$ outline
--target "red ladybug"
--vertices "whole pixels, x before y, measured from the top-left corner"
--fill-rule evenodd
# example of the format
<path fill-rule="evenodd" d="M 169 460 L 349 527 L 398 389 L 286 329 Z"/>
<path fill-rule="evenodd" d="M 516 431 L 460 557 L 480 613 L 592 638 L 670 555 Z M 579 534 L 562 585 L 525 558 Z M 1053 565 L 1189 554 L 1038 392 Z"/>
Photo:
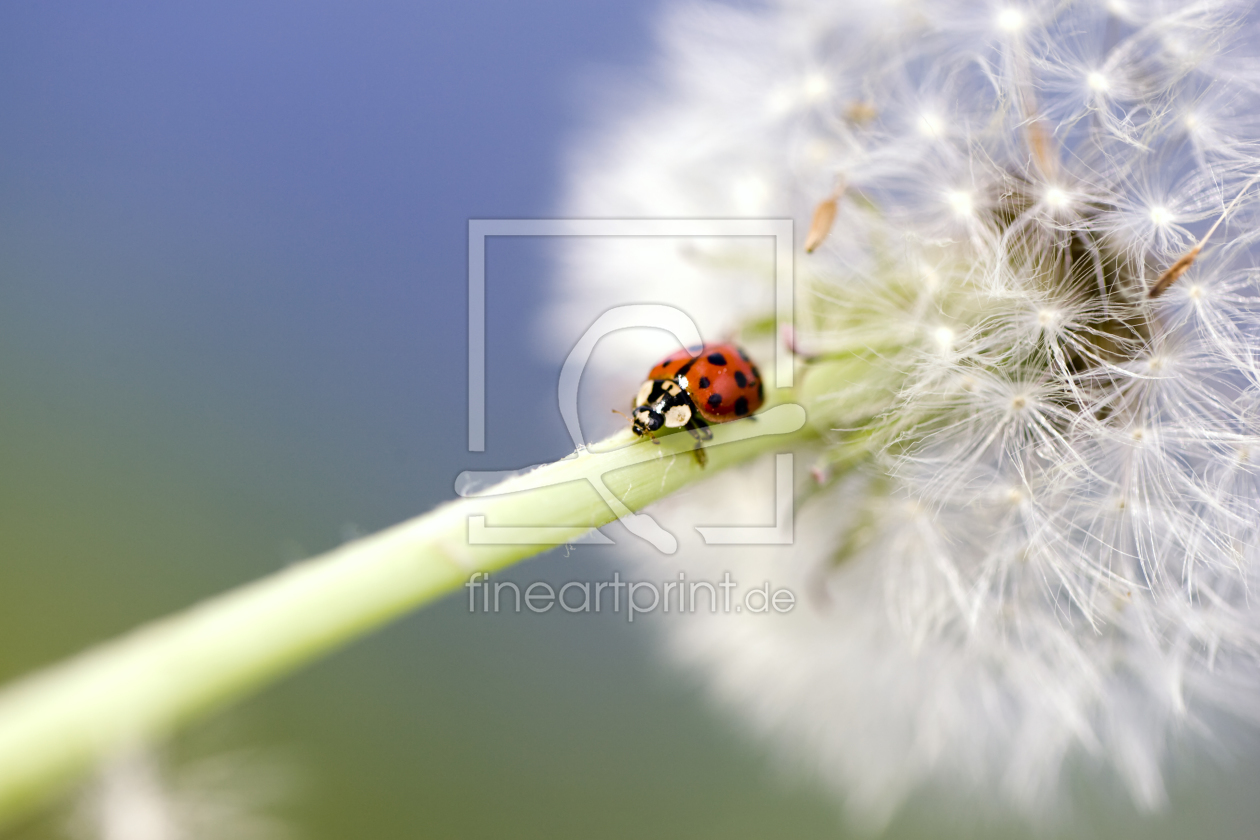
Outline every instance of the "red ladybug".
<path fill-rule="evenodd" d="M 739 419 L 756 411 L 763 404 L 763 385 L 757 368 L 743 351 L 734 344 L 722 343 L 677 351 L 653 367 L 634 400 L 631 415 L 632 429 L 636 435 L 651 437 L 657 430 L 683 428 L 697 439 L 696 457 L 702 467 L 706 462 L 701 443 L 713 437 L 707 425 Z"/>

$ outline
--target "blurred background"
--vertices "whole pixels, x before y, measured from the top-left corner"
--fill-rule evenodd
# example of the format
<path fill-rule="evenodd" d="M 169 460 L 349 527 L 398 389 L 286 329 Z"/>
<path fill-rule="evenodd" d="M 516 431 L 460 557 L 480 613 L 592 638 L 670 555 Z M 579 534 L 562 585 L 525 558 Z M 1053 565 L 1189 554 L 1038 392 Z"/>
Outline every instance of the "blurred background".
<path fill-rule="evenodd" d="M 371 2 L 55 3 L 13 0 L 0 6 L 0 676 L 4 681 L 149 620 L 450 499 L 460 470 L 516 468 L 565 455 L 571 449 L 554 402 L 558 362 L 535 350 L 552 257 L 547 241 L 493 239 L 489 253 L 487 452 L 466 452 L 466 220 L 556 215 L 565 150 L 578 134 L 602 81 L 634 78 L 651 56 L 654 2 Z M 839 807 L 804 780 L 777 767 L 706 706 L 700 689 L 663 663 L 647 623 L 628 627 L 621 616 L 472 615 L 457 595 L 323 661 L 179 739 L 168 760 L 175 767 L 226 753 L 245 787 L 259 765 L 285 782 L 267 810 L 294 838 L 527 837 L 833 837 L 843 833 Z M 1255 776 L 1225 778 L 1208 770 L 1175 789 L 1173 812 L 1126 828 L 1171 838 L 1204 823 L 1244 835 L 1257 814 L 1236 794 L 1204 799 L 1204 788 L 1244 789 Z M 518 580 L 606 579 L 614 561 L 605 549 L 584 546 L 539 557 L 510 573 Z M 11 837 L 61 837 L 68 831 L 64 808 L 39 815 Z M 934 809 L 926 802 L 895 822 L 892 835 L 936 833 Z"/>

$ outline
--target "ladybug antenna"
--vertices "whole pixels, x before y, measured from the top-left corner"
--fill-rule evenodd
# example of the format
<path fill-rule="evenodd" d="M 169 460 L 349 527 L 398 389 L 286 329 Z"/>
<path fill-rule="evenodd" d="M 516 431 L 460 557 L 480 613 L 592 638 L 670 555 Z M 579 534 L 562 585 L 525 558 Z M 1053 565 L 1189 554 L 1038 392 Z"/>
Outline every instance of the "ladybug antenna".
<path fill-rule="evenodd" d="M 628 422 L 632 422 L 631 418 L 622 412 L 614 408 L 615 409 L 611 409 L 612 412 L 621 416 Z"/>

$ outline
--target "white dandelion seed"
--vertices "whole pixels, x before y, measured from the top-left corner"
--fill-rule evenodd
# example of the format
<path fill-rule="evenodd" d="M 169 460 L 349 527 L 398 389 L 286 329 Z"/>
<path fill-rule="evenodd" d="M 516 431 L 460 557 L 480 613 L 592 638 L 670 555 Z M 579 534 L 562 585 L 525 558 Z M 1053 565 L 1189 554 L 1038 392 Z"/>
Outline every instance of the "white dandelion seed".
<path fill-rule="evenodd" d="M 1260 719 L 1260 616 L 1250 602 L 1260 565 L 1260 256 L 1255 248 L 1260 166 L 1260 46 L 1247 2 L 981 4 L 950 0 L 839 5 L 806 0 L 756 9 L 691 4 L 667 15 L 657 94 L 620 111 L 587 141 L 574 165 L 566 212 L 577 217 L 790 216 L 803 237 L 818 204 L 844 185 L 826 241 L 810 255 L 798 250 L 796 346 L 808 348 L 799 393 L 823 439 L 796 453 L 803 496 L 792 546 L 705 547 L 691 525 L 755 522 L 774 510 L 773 458 L 754 463 L 661 504 L 656 514 L 681 540 L 677 555 L 644 559 L 696 579 L 772 580 L 801 596 L 790 616 L 685 614 L 667 622 L 675 651 L 740 719 L 828 781 L 856 818 L 879 824 L 922 787 L 1044 816 L 1065 802 L 1065 767 L 1084 762 L 1120 780 L 1140 809 L 1161 807 L 1169 746 L 1223 712 Z M 774 309 L 766 255 L 737 242 L 704 243 L 704 260 L 674 243 L 573 242 L 556 312 L 567 323 L 588 323 L 609 305 L 647 299 L 684 307 L 709 337 L 735 333 L 768 354 L 773 337 L 755 330 Z M 1175 282 L 1156 300 L 1149 295 L 1158 277 L 1181 259 Z M 798 105 L 769 115 L 764 103 L 785 90 Z M 852 467 L 855 428 L 870 454 Z M 1221 226 L 1199 251 L 1189 252 L 1217 219 Z"/>
<path fill-rule="evenodd" d="M 1027 23 L 1027 19 L 1025 14 L 1022 10 L 1014 8 L 1004 8 L 998 12 L 995 21 L 998 28 L 1007 32 L 1017 32 L 1024 28 Z"/>
<path fill-rule="evenodd" d="M 956 215 L 963 218 L 967 218 L 971 217 L 974 211 L 974 200 L 971 194 L 963 190 L 951 190 L 946 193 L 945 197 L 948 204 Z"/>

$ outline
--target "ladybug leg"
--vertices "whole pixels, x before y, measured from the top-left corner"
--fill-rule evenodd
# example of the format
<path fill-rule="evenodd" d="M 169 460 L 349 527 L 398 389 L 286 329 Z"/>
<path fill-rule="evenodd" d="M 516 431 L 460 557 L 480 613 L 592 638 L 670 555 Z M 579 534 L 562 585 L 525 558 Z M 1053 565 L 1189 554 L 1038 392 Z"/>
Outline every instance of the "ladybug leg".
<path fill-rule="evenodd" d="M 703 446 L 704 442 L 712 439 L 713 434 L 707 423 L 696 414 L 692 420 L 685 428 L 697 441 L 693 451 L 696 461 L 701 468 L 705 468 L 707 461 L 707 455 Z"/>
<path fill-rule="evenodd" d="M 693 453 L 697 463 L 701 469 L 705 468 L 707 461 L 707 456 L 702 443 L 697 442 L 694 448 Z"/>

